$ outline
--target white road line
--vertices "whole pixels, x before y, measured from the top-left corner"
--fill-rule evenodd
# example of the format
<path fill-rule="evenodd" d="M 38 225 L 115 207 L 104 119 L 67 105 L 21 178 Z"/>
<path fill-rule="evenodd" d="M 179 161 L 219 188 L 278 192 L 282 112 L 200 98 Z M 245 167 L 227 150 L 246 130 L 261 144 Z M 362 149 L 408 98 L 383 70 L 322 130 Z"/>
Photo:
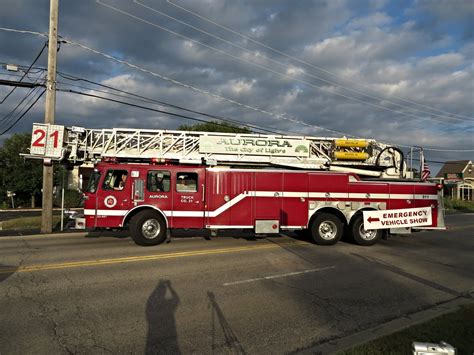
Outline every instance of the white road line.
<path fill-rule="evenodd" d="M 317 272 L 336 268 L 336 266 L 330 266 L 326 267 L 314 269 L 312 269 L 301 271 L 293 272 L 282 274 L 266 276 L 258 278 L 255 278 L 237 281 L 234 282 L 224 283 L 223 286 L 229 286 L 241 284 L 254 282 L 258 281 L 269 280 L 279 278 L 292 276 L 309 273 L 313 272 Z"/>

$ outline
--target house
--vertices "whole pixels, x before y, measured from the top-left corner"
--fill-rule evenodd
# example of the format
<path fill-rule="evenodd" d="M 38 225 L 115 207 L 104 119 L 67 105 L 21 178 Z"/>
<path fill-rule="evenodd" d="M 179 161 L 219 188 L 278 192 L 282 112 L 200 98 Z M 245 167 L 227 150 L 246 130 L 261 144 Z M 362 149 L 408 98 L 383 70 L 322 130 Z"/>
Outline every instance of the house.
<path fill-rule="evenodd" d="M 436 176 L 437 181 L 443 182 L 444 186 L 444 196 L 448 196 L 455 199 L 466 200 L 474 200 L 474 172 L 473 165 L 471 160 L 462 160 L 458 161 L 446 161 Z"/>

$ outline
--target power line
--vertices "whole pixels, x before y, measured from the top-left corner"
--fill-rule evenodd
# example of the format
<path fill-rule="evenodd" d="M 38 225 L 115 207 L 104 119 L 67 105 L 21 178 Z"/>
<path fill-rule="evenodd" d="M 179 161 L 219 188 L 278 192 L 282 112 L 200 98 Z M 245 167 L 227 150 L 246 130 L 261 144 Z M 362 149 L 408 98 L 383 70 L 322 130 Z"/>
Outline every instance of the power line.
<path fill-rule="evenodd" d="M 274 117 L 279 118 L 304 125 L 312 128 L 316 128 L 340 135 L 344 135 L 352 137 L 356 137 L 356 136 L 322 127 L 323 126 L 311 125 L 306 123 L 284 115 L 277 114 L 242 103 L 210 92 L 176 80 L 134 64 L 97 50 L 75 41 L 67 39 L 67 43 L 80 47 L 114 61 L 162 79 L 172 83 L 214 98 L 222 100 L 236 105 L 242 107 Z"/>
<path fill-rule="evenodd" d="M 81 95 L 100 99 L 125 105 L 150 111 L 161 113 L 172 116 L 181 118 L 200 122 L 205 123 L 209 123 L 214 124 L 225 127 L 229 127 L 228 126 L 217 122 L 213 122 L 201 119 L 196 118 L 175 113 L 167 111 L 156 109 L 149 107 L 135 104 L 106 97 L 82 92 L 73 90 L 59 89 L 55 90 L 57 91 L 77 94 Z"/>
<path fill-rule="evenodd" d="M 66 43 L 77 46 L 81 48 L 116 62 L 130 67 L 172 83 L 212 97 L 221 100 L 258 112 L 277 118 L 279 118 L 310 127 L 311 128 L 316 128 L 341 135 L 358 138 L 356 136 L 336 131 L 316 125 L 311 125 L 305 122 L 294 119 L 294 118 L 279 114 L 274 113 L 245 104 L 239 102 L 207 91 L 165 76 L 137 65 L 118 58 L 111 55 L 92 48 L 81 43 L 69 39 L 63 38 L 63 43 Z M 429 151 L 454 152 L 473 152 L 474 149 L 462 149 L 428 148 L 424 148 L 424 150 Z M 39 32 L 15 30 L 16 29 L 5 29 L 0 27 L 0 30 L 6 30 L 12 32 L 35 34 L 41 36 L 46 36 Z M 384 144 L 407 148 L 412 148 L 409 146 L 400 144 L 386 143 Z"/>
<path fill-rule="evenodd" d="M 166 0 L 167 3 L 193 15 L 205 21 L 217 26 L 245 39 L 270 50 L 275 53 L 276 53 L 305 65 L 323 72 L 332 76 L 338 78 L 342 79 L 368 89 L 373 92 L 377 92 L 369 86 L 355 81 L 351 79 L 331 72 L 323 68 L 314 65 L 302 59 L 292 56 L 285 52 L 281 51 L 234 30 L 228 27 L 218 23 L 202 15 L 192 11 L 177 4 L 170 0 Z M 401 97 L 400 96 L 392 95 L 395 98 L 408 103 L 429 109 L 430 110 L 439 112 L 471 120 L 474 118 L 465 116 L 433 108 Z M 134 0 L 134 2 L 138 2 Z"/>
<path fill-rule="evenodd" d="M 25 72 L 19 81 L 21 82 L 24 78 L 29 72 L 33 66 L 41 56 L 44 50 L 47 46 L 47 42 L 45 42 L 42 48 L 31 64 Z M 16 90 L 16 85 L 0 102 L 0 104 L 3 104 L 6 99 Z"/>
<path fill-rule="evenodd" d="M 34 101 L 18 119 L 14 122 L 7 128 L 2 132 L 1 131 L 0 136 L 4 135 L 5 134 L 9 131 L 26 115 L 33 107 L 37 102 L 43 95 L 46 91 L 45 88 L 40 94 Z"/>
<path fill-rule="evenodd" d="M 218 116 L 212 115 L 197 111 L 188 109 L 181 106 L 176 105 L 157 100 L 141 95 L 136 94 L 104 84 L 87 79 L 81 78 L 68 74 L 58 72 L 58 75 L 68 80 L 77 81 L 83 81 L 95 85 L 107 88 L 119 92 L 126 94 L 124 95 L 118 95 L 106 91 L 94 89 L 85 86 L 75 85 L 59 82 L 61 84 L 102 93 L 114 96 L 136 100 L 144 102 L 154 103 L 182 110 L 187 112 L 194 113 L 216 119 L 250 128 L 254 128 L 271 133 L 278 134 L 282 134 L 281 131 L 275 131 L 267 129 L 257 125 L 249 124 L 239 121 Z M 426 160 L 427 162 L 438 163 L 445 163 L 438 161 Z M 300 135 L 301 133 L 297 132 L 285 131 L 286 132 L 294 133 Z M 207 121 L 205 122 L 214 123 Z"/>
<path fill-rule="evenodd" d="M 251 124 L 236 120 L 221 116 L 214 115 L 186 108 L 185 107 L 150 98 L 145 96 L 136 94 L 101 83 L 64 73 L 58 71 L 57 74 L 65 79 L 73 81 L 81 81 L 102 87 L 125 94 L 126 95 L 120 95 L 101 90 L 93 89 L 89 87 L 79 85 L 75 85 L 59 81 L 57 82 L 60 84 L 107 94 L 118 97 L 126 98 L 138 101 L 152 103 L 174 108 L 188 112 L 197 114 L 211 118 L 227 122 L 270 133 L 281 135 L 283 132 L 301 135 L 301 133 L 287 130 L 282 131 L 280 130 L 272 130 L 253 124 Z M 37 72 L 45 71 L 45 68 L 36 68 Z"/>
<path fill-rule="evenodd" d="M 0 73 L 0 75 L 7 77 L 16 77 L 18 78 L 22 76 L 22 75 L 14 73 Z"/>
<path fill-rule="evenodd" d="M 309 73 L 303 72 L 302 74 L 326 83 L 334 85 L 341 88 L 375 100 L 389 102 L 387 103 L 407 109 L 421 112 L 429 115 L 461 121 L 463 122 L 465 119 L 449 116 L 436 114 L 404 105 L 399 104 L 390 100 L 373 95 L 342 85 L 338 83 Z M 246 48 L 234 43 L 214 34 L 196 27 L 186 22 L 176 18 L 156 9 L 143 4 L 137 0 L 132 0 L 137 4 L 151 11 L 166 17 L 206 35 L 212 37 L 232 46 L 251 54 L 255 54 L 253 52 Z M 291 66 L 283 62 L 259 54 L 259 58 L 265 59 L 289 69 L 291 68 Z M 322 87 L 316 86 L 320 89 L 327 91 Z M 293 80 L 299 80 L 295 78 Z M 328 91 L 330 93 L 334 92 Z"/>
<path fill-rule="evenodd" d="M 33 88 L 31 89 L 30 89 L 20 102 L 9 112 L 0 119 L 0 124 L 4 124 L 1 122 L 6 122 L 23 103 L 24 101 L 28 99 L 28 98 L 36 89 L 37 88 Z"/>
<path fill-rule="evenodd" d="M 456 165 L 460 165 L 463 164 L 459 161 L 445 161 L 427 160 L 425 159 L 426 163 L 427 162 L 438 164 L 447 164 Z M 413 158 L 412 160 L 416 161 L 420 161 L 420 159 L 418 158 Z M 464 159 L 466 160 L 461 160 L 464 161 L 470 161 L 470 159 Z"/>
<path fill-rule="evenodd" d="M 92 88 L 79 85 L 70 84 L 58 81 L 58 83 L 64 85 L 84 89 L 95 92 L 98 92 L 109 95 L 133 100 L 141 102 L 156 104 L 151 100 L 144 100 L 136 98 L 131 97 L 126 95 L 122 95 L 116 94 L 101 90 L 94 89 Z M 232 124 L 236 124 L 247 127 L 247 128 L 256 129 L 267 132 L 277 134 L 281 134 L 280 132 L 274 131 L 257 126 L 256 125 L 248 124 L 234 120 L 221 118 L 217 116 L 214 116 L 206 114 L 202 114 L 202 115 L 217 119 Z M 195 112 L 195 111 L 182 108 L 181 110 L 189 112 Z M 68 90 L 59 89 L 56 91 L 64 91 L 69 92 Z M 215 124 L 216 122 L 209 121 L 204 122 Z M 166 106 L 172 106 L 170 105 L 163 105 Z"/>
<path fill-rule="evenodd" d="M 209 123 L 225 127 L 229 127 L 220 123 L 216 122 L 208 121 L 195 118 L 166 111 L 155 109 L 148 107 L 127 102 L 113 99 L 97 95 L 91 94 L 86 93 L 73 90 L 57 89 L 57 91 L 77 94 L 90 97 L 101 99 L 107 101 L 113 102 L 129 106 L 143 109 L 177 117 L 205 123 Z M 425 160 L 426 162 L 444 164 L 459 164 L 459 162 L 440 161 L 430 160 Z M 419 158 L 413 158 L 414 161 L 419 161 Z M 276 132 L 269 131 L 273 133 L 278 133 Z"/>
<path fill-rule="evenodd" d="M 399 114 L 425 120 L 432 120 L 444 124 L 448 122 L 437 120 L 431 117 L 423 117 L 386 107 L 373 103 L 359 99 L 318 86 L 304 80 L 298 79 L 290 75 L 281 73 L 269 68 L 246 59 L 234 55 L 222 50 L 206 44 L 166 28 L 157 24 L 144 19 L 108 4 L 103 3 L 99 0 L 96 0 L 97 3 L 106 7 L 149 25 L 177 36 L 222 54 L 243 62 L 247 63 L 256 67 L 288 79 L 297 81 L 307 86 L 322 90 L 331 94 L 343 97 L 349 100 L 381 109 L 393 112 Z"/>
<path fill-rule="evenodd" d="M 32 88 L 38 86 L 43 86 L 42 84 L 38 84 L 26 82 L 16 81 L 0 79 L 0 85 L 9 86 L 13 86 L 15 90 L 17 87 L 26 88 Z"/>
<path fill-rule="evenodd" d="M 39 78 L 35 80 L 35 82 L 30 84 L 34 85 L 20 101 L 10 112 L 3 116 L 0 120 L 0 125 L 5 125 L 8 120 L 11 120 L 15 112 L 28 98 L 35 90 L 39 87 L 44 87 L 44 84 L 39 84 L 38 82 L 44 79 L 44 76 L 43 78 Z"/>
<path fill-rule="evenodd" d="M 70 75 L 58 72 L 58 75 L 69 80 L 80 81 L 86 82 L 112 90 L 126 94 L 127 95 L 119 95 L 104 91 L 78 85 L 74 85 L 61 82 L 58 82 L 61 84 L 71 86 L 103 93 L 114 96 L 120 97 L 127 98 L 143 102 L 153 103 L 177 109 L 187 112 L 196 114 L 230 123 L 235 124 L 262 131 L 275 134 L 282 134 L 281 131 L 277 131 L 268 129 L 257 125 L 243 122 L 225 117 L 210 114 L 186 108 L 185 107 L 157 100 L 144 96 L 128 92 L 124 90 L 118 89 L 111 86 L 99 83 L 86 79 L 74 77 L 70 76 Z M 301 134 L 297 132 L 285 131 L 290 133 Z M 134 98 L 130 98 L 129 96 L 136 97 Z"/>

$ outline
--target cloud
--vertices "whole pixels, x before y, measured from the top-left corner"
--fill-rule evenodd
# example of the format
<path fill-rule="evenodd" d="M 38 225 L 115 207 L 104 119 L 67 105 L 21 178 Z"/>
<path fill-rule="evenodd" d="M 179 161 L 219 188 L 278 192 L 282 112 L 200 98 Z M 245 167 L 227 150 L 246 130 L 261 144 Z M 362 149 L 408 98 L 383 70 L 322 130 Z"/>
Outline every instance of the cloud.
<path fill-rule="evenodd" d="M 472 120 L 463 120 L 463 116 L 474 117 L 473 63 L 474 43 L 467 34 L 471 26 L 472 10 L 468 2 L 456 1 L 456 6 L 449 5 L 451 1 L 417 1 L 408 8 L 398 9 L 398 3 L 381 0 L 350 2 L 340 0 L 297 2 L 289 0 L 273 1 L 180 1 L 179 5 L 205 16 L 276 49 L 271 50 L 194 16 L 164 1 L 140 0 L 145 4 L 223 39 L 247 48 L 247 52 L 125 0 L 103 0 L 108 4 L 189 38 L 185 39 L 97 4 L 94 0 L 61 2 L 59 30 L 61 34 L 139 66 L 189 85 L 259 109 L 295 118 L 306 125 L 268 115 L 171 83 L 74 46 L 63 44 L 58 55 L 58 70 L 166 102 L 275 129 L 321 136 L 336 135 L 333 131 L 405 145 L 417 144 L 429 147 L 474 149 Z M 57 102 L 57 121 L 63 124 L 96 127 L 174 128 L 188 121 L 153 112 L 79 95 L 60 93 Z M 5 0 L 0 18 L 1 26 L 47 32 L 49 0 Z M 40 37 L 0 32 L 0 47 L 9 49 L 2 52 L 0 61 L 29 65 L 45 41 Z M 28 131 L 33 120 L 42 120 L 40 112 L 34 111 L 15 129 Z M 472 153 L 463 154 L 432 152 L 431 158 L 441 157 L 453 159 L 472 158 Z M 63 84 L 86 86 L 85 92 L 92 92 L 93 85 L 58 78 L 63 88 L 74 88 Z M 17 96 L 0 106 L 0 115 L 9 111 L 22 96 Z M 46 66 L 46 58 L 44 54 L 37 65 Z M 203 46 L 191 40 L 200 41 L 209 47 Z M 244 61 L 255 62 L 260 68 Z M 417 117 L 406 116 L 401 111 Z"/>

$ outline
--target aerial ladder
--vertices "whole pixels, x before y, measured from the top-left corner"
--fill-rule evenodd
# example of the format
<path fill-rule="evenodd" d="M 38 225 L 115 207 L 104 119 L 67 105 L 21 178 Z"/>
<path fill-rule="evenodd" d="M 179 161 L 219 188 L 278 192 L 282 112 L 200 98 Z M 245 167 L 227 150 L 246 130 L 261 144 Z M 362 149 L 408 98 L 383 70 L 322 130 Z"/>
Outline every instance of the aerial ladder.
<path fill-rule="evenodd" d="M 71 127 L 35 123 L 33 127 L 30 154 L 24 154 L 27 158 L 42 159 L 47 163 L 58 161 L 71 166 L 94 163 L 103 160 L 113 160 L 117 161 L 192 164 L 202 164 L 212 166 L 252 166 L 351 172 L 368 177 L 394 179 L 410 178 L 401 149 L 370 139 L 363 139 L 281 135 L 273 135 L 250 133 L 226 133 L 120 128 L 92 129 L 75 126 Z"/>

